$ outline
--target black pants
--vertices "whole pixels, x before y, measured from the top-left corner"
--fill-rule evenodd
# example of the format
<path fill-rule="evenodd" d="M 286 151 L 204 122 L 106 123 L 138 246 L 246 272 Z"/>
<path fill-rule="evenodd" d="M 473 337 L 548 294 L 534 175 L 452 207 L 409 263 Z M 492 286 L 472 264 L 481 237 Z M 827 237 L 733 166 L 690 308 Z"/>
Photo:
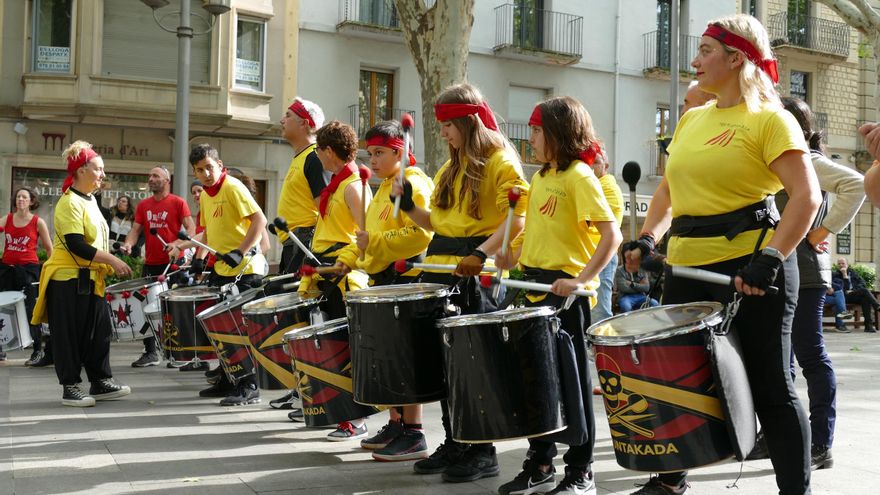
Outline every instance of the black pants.
<path fill-rule="evenodd" d="M 104 298 L 95 295 L 92 291 L 87 295 L 77 295 L 77 279 L 65 281 L 49 280 L 46 292 L 49 323 L 52 329 L 54 366 L 61 385 L 75 385 L 81 382 L 80 374 L 84 366 L 89 382 L 112 377 L 109 361 L 111 330 L 111 324 L 108 304 Z M 94 281 L 90 286 L 93 290 Z"/>
<path fill-rule="evenodd" d="M 780 289 L 778 295 L 744 296 L 734 321 L 735 328 L 738 333 L 755 406 L 767 443 L 781 495 L 797 495 L 810 494 L 810 447 L 811 443 L 809 421 L 794 389 L 790 373 L 791 329 L 797 298 L 798 284 L 796 258 L 791 256 L 779 271 L 774 285 Z M 730 287 L 675 277 L 668 268 L 665 275 L 663 304 L 672 304 L 708 300 L 726 303 L 732 299 L 733 292 Z M 732 275 L 749 261 L 749 256 L 699 267 L 716 272 Z M 671 485 L 678 485 L 685 479 L 687 472 L 660 474 L 661 482 Z"/>
<path fill-rule="evenodd" d="M 561 327 L 571 335 L 575 350 L 586 422 L 589 439 L 587 443 L 580 445 L 570 445 L 568 450 L 563 459 L 566 465 L 578 469 L 587 470 L 593 460 L 593 452 L 595 440 L 595 421 L 592 402 L 592 390 L 586 336 L 586 330 L 590 325 L 591 317 L 588 299 L 580 297 L 566 310 L 562 311 L 559 315 Z M 530 449 L 529 457 L 531 461 L 539 465 L 551 465 L 557 453 L 556 443 L 538 438 L 529 439 Z M 552 293 L 542 300 L 532 304 L 526 297 L 526 306 L 552 306 L 558 308 L 563 305 L 565 299 Z"/>
<path fill-rule="evenodd" d="M 860 288 L 845 292 L 845 299 L 847 303 L 856 304 L 860 304 L 864 320 L 864 327 L 866 331 L 874 328 L 875 323 L 873 319 L 874 312 L 880 305 L 877 300 L 869 290 L 865 288 Z"/>

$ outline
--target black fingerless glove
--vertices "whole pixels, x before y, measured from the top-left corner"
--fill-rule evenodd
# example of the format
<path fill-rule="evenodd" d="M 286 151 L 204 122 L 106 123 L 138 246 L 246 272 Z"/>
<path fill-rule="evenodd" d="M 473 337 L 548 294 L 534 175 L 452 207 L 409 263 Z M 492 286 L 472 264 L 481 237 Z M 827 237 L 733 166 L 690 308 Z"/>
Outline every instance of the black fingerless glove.
<path fill-rule="evenodd" d="M 230 267 L 235 267 L 239 265 L 243 260 L 243 255 L 237 248 L 225 254 L 219 255 L 219 259 L 226 263 Z"/>
<path fill-rule="evenodd" d="M 641 253 L 642 259 L 645 259 L 653 253 L 655 249 L 655 241 L 653 237 L 647 234 L 643 234 L 638 240 L 631 241 L 623 245 L 623 252 L 638 249 Z"/>
<path fill-rule="evenodd" d="M 774 282 L 782 262 L 779 258 L 766 254 L 761 254 L 743 268 L 739 270 L 738 274 L 742 279 L 745 284 L 758 289 L 766 291 Z"/>
<path fill-rule="evenodd" d="M 411 211 L 415 206 L 413 199 L 413 191 L 412 184 L 408 181 L 404 181 L 403 186 L 403 194 L 400 198 L 400 209 L 406 212 Z"/>
<path fill-rule="evenodd" d="M 205 259 L 194 258 L 191 263 L 189 270 L 191 274 L 196 275 L 203 273 L 205 269 Z"/>

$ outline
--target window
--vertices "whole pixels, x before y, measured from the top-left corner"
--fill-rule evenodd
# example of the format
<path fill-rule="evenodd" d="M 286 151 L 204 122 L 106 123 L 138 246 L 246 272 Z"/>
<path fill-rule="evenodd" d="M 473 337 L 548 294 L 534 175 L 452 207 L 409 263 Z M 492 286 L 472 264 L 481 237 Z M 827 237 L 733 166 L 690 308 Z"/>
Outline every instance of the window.
<path fill-rule="evenodd" d="M 514 45 L 534 49 L 541 49 L 544 45 L 544 0 L 514 0 Z"/>
<path fill-rule="evenodd" d="M 263 92 L 265 40 L 265 21 L 240 17 L 237 22 L 236 49 L 234 86 Z"/>
<path fill-rule="evenodd" d="M 393 118 L 394 77 L 392 73 L 367 70 L 361 70 L 360 75 L 358 105 L 358 116 L 357 129 L 361 135 L 378 122 L 384 120 L 389 120 Z"/>
<path fill-rule="evenodd" d="M 790 95 L 795 98 L 798 98 L 806 102 L 809 102 L 808 98 L 809 94 L 809 73 L 797 71 L 791 71 L 790 78 Z"/>
<path fill-rule="evenodd" d="M 35 0 L 34 6 L 33 45 L 33 71 L 38 72 L 70 72 L 71 18 L 71 8 L 72 0 Z"/>
<path fill-rule="evenodd" d="M 660 67 L 669 68 L 671 61 L 671 29 L 672 9 L 671 0 L 657 0 L 657 40 L 656 45 L 657 55 L 656 59 Z M 685 0 L 681 0 L 679 7 L 679 70 L 689 70 L 690 58 L 693 54 L 689 51 L 686 34 L 688 23 L 687 8 Z"/>
<path fill-rule="evenodd" d="M 359 21 L 368 24 L 393 28 L 398 28 L 398 20 L 396 8 L 393 4 L 393 0 L 361 0 L 359 4 Z"/>
<path fill-rule="evenodd" d="M 874 237 L 874 210 L 871 204 L 866 202 L 861 208 L 853 222 L 855 226 L 854 230 L 855 236 L 855 262 L 868 263 L 874 263 L 874 257 L 873 247 Z"/>
<path fill-rule="evenodd" d="M 810 47 L 810 36 L 809 21 L 811 0 L 788 0 L 787 12 L 788 16 L 787 23 L 788 36 L 790 43 L 799 46 L 806 47 Z"/>
<path fill-rule="evenodd" d="M 669 126 L 670 126 L 670 110 L 664 106 L 657 106 L 655 114 L 655 139 L 651 146 L 651 163 L 650 170 L 648 175 L 660 176 L 664 175 L 667 156 L 661 143 L 661 141 L 671 137 Z"/>

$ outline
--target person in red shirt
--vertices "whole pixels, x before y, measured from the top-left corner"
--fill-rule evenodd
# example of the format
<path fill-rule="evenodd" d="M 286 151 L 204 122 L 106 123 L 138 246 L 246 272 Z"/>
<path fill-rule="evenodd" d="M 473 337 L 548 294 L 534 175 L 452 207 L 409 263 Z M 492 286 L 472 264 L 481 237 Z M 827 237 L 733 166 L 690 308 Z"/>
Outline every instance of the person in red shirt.
<path fill-rule="evenodd" d="M 177 240 L 177 235 L 182 225 L 190 236 L 195 234 L 195 225 L 187 202 L 182 198 L 170 193 L 170 172 L 164 167 L 159 166 L 151 168 L 148 183 L 152 196 L 141 201 L 137 206 L 132 227 L 120 249 L 125 254 L 130 254 L 141 233 L 145 230 L 145 251 L 143 273 L 145 277 L 157 276 L 163 273 L 170 262 L 181 257 L 181 253 L 177 246 L 170 244 Z M 133 367 L 157 366 L 161 361 L 155 337 L 146 337 L 144 341 L 144 351 L 140 358 L 132 363 Z M 169 245 L 166 250 L 162 240 Z M 155 228 L 156 234 L 151 234 Z"/>
<path fill-rule="evenodd" d="M 29 187 L 20 187 L 14 194 L 14 210 L 2 220 L 4 243 L 4 247 L 0 269 L 0 291 L 23 291 L 26 296 L 25 304 L 28 320 L 31 318 L 36 298 L 36 292 L 32 283 L 39 281 L 40 271 L 40 264 L 37 254 L 38 238 L 49 256 L 52 251 L 52 243 L 46 223 L 32 212 L 38 208 L 40 203 L 37 193 Z M 46 366 L 52 364 L 52 356 L 47 337 L 45 346 L 41 337 L 40 325 L 30 325 L 30 331 L 34 342 L 32 356 L 25 362 L 25 366 Z M 6 355 L 0 347 L 0 361 L 5 360 Z"/>

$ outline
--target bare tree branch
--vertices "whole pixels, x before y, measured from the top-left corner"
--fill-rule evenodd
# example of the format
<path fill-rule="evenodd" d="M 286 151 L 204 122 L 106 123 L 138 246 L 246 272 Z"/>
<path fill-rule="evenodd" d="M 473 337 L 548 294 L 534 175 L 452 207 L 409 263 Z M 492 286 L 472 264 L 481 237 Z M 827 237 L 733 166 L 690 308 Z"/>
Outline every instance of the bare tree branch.
<path fill-rule="evenodd" d="M 870 31 L 876 30 L 862 12 L 851 1 L 865 1 L 863 0 L 815 0 L 815 2 L 822 4 L 830 8 L 848 24 L 852 27 L 858 30 L 867 36 L 870 36 Z"/>
<path fill-rule="evenodd" d="M 850 0 L 863 15 L 875 31 L 880 27 L 880 16 L 866 0 Z"/>

